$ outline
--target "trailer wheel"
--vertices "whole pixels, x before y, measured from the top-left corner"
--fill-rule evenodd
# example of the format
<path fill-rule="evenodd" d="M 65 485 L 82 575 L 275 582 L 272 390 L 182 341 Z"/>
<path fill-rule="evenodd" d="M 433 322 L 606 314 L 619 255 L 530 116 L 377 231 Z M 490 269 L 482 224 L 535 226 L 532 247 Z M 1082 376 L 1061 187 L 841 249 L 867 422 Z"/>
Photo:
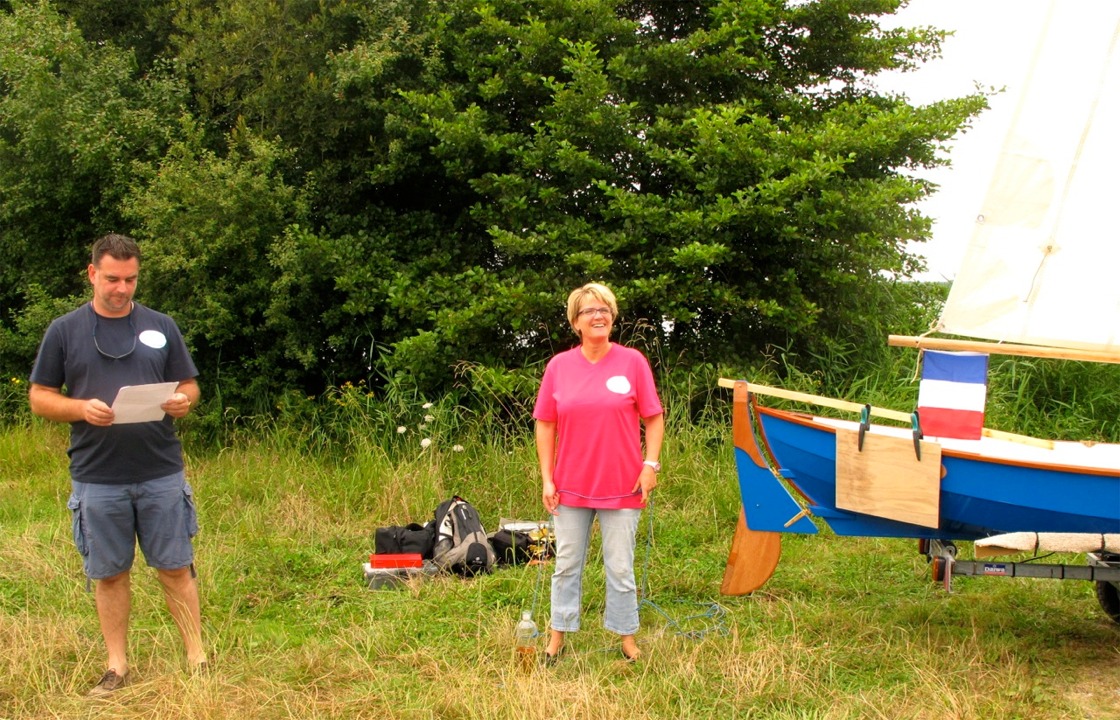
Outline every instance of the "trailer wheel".
<path fill-rule="evenodd" d="M 947 562 L 945 558 L 941 557 L 934 557 L 931 561 L 931 572 L 932 578 L 935 583 L 939 583 L 945 580 L 947 568 Z"/>
<path fill-rule="evenodd" d="M 1120 623 L 1120 590 L 1117 585 L 1111 582 L 1101 581 L 1096 581 L 1096 593 L 1099 604 L 1106 614 L 1116 623 Z"/>

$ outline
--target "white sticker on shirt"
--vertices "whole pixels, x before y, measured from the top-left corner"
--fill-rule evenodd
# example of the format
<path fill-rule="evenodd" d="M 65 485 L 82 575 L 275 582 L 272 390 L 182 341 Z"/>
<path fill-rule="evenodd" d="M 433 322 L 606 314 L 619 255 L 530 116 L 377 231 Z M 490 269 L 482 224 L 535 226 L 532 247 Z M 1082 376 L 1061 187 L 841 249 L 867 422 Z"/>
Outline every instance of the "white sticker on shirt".
<path fill-rule="evenodd" d="M 626 394 L 630 391 L 631 386 L 628 380 L 625 376 L 613 376 L 607 380 L 606 385 L 607 389 L 618 394 Z"/>
<path fill-rule="evenodd" d="M 161 332 L 154 330 L 145 330 L 139 334 L 139 340 L 145 345 L 154 349 L 162 349 L 167 343 L 166 336 Z"/>

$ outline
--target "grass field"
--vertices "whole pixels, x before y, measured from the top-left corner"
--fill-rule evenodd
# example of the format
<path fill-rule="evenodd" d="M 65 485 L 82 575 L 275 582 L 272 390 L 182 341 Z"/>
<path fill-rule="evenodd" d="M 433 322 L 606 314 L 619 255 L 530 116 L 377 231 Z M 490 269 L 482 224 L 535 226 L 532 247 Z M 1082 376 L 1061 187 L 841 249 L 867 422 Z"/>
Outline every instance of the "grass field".
<path fill-rule="evenodd" d="M 569 652 L 557 666 L 522 672 L 513 656 L 513 629 L 522 609 L 531 609 L 542 630 L 547 624 L 547 568 L 517 566 L 473 579 L 432 577 L 399 589 L 368 590 L 360 572 L 377 526 L 427 520 L 438 501 L 458 492 L 477 506 L 487 526 L 501 518 L 542 519 L 531 434 L 502 436 L 462 427 L 458 452 L 443 438 L 423 449 L 411 432 L 396 445 L 354 443 L 344 457 L 304 450 L 306 437 L 278 431 L 237 438 L 219 451 L 189 453 L 189 474 L 198 501 L 202 530 L 196 541 L 206 639 L 212 655 L 212 673 L 195 679 L 185 674 L 181 650 L 151 570 L 137 567 L 130 644 L 134 683 L 108 700 L 91 701 L 82 696 L 102 671 L 103 651 L 93 606 L 70 535 L 64 428 L 28 422 L 0 431 L 0 718 L 708 718 L 994 718 L 1120 718 L 1120 627 L 1102 614 L 1088 582 L 958 577 L 950 594 L 933 582 L 913 540 L 784 536 L 782 561 L 770 583 L 750 597 L 723 597 L 717 593 L 739 506 L 728 429 L 669 426 L 661 486 L 639 534 L 639 579 L 644 581 L 640 663 L 622 663 L 615 639 L 601 628 L 603 582 L 600 564 L 590 562 L 583 631 L 570 637 Z M 1084 562 L 1073 556 L 1048 561 Z"/>

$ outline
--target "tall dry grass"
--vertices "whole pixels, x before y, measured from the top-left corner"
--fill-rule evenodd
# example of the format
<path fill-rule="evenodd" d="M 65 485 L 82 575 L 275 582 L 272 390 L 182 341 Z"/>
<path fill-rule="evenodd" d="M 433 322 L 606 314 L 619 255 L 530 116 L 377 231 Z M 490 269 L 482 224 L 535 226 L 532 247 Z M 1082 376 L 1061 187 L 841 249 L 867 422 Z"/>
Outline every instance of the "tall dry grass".
<path fill-rule="evenodd" d="M 491 527 L 500 518 L 541 519 L 535 456 L 528 430 L 461 416 L 441 427 L 441 405 L 408 407 L 378 415 L 363 404 L 324 426 L 322 415 L 278 425 L 260 421 L 219 449 L 189 446 L 189 475 L 197 493 L 202 530 L 196 542 L 204 621 L 214 671 L 200 678 L 186 675 L 180 643 L 151 570 L 137 567 L 130 647 L 135 682 L 109 699 L 93 702 L 82 696 L 102 671 L 103 653 L 95 614 L 70 537 L 64 428 L 31 421 L 0 432 L 0 718 L 595 718 L 960 719 L 985 718 L 1120 718 L 1120 628 L 1100 612 L 1088 582 L 958 577 L 950 594 L 934 582 L 912 542 L 888 539 L 784 536 L 782 561 L 770 583 L 750 597 L 722 597 L 717 593 L 739 505 L 729 435 L 716 406 L 694 424 L 684 402 L 669 394 L 670 430 L 662 457 L 666 470 L 639 534 L 639 574 L 644 590 L 640 663 L 622 663 L 615 638 L 601 628 L 604 578 L 595 557 L 585 580 L 584 629 L 570 638 L 569 653 L 557 666 L 522 673 L 513 656 L 513 627 L 522 609 L 530 609 L 543 629 L 547 622 L 547 573 L 535 567 L 507 568 L 473 580 L 436 576 L 390 590 L 368 590 L 360 573 L 377 526 L 427 520 L 438 501 L 455 492 L 468 497 Z"/>

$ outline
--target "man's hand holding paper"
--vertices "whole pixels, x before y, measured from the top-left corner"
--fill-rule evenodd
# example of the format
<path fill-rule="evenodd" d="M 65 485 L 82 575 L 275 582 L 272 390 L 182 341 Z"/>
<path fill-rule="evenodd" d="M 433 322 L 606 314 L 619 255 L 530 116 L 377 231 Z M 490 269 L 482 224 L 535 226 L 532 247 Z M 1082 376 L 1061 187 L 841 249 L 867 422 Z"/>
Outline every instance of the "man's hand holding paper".
<path fill-rule="evenodd" d="M 192 404 L 190 397 L 186 394 L 182 392 L 175 392 L 170 397 L 161 407 L 167 414 L 176 419 L 184 417 L 188 412 Z"/>
<path fill-rule="evenodd" d="M 113 424 L 119 424 L 161 421 L 166 413 L 170 413 L 169 408 L 178 411 L 181 404 L 189 408 L 190 403 L 186 396 L 174 391 L 180 383 L 173 382 L 121 387 L 112 405 L 114 415 Z M 173 395 L 179 395 L 180 399 L 172 400 Z"/>

